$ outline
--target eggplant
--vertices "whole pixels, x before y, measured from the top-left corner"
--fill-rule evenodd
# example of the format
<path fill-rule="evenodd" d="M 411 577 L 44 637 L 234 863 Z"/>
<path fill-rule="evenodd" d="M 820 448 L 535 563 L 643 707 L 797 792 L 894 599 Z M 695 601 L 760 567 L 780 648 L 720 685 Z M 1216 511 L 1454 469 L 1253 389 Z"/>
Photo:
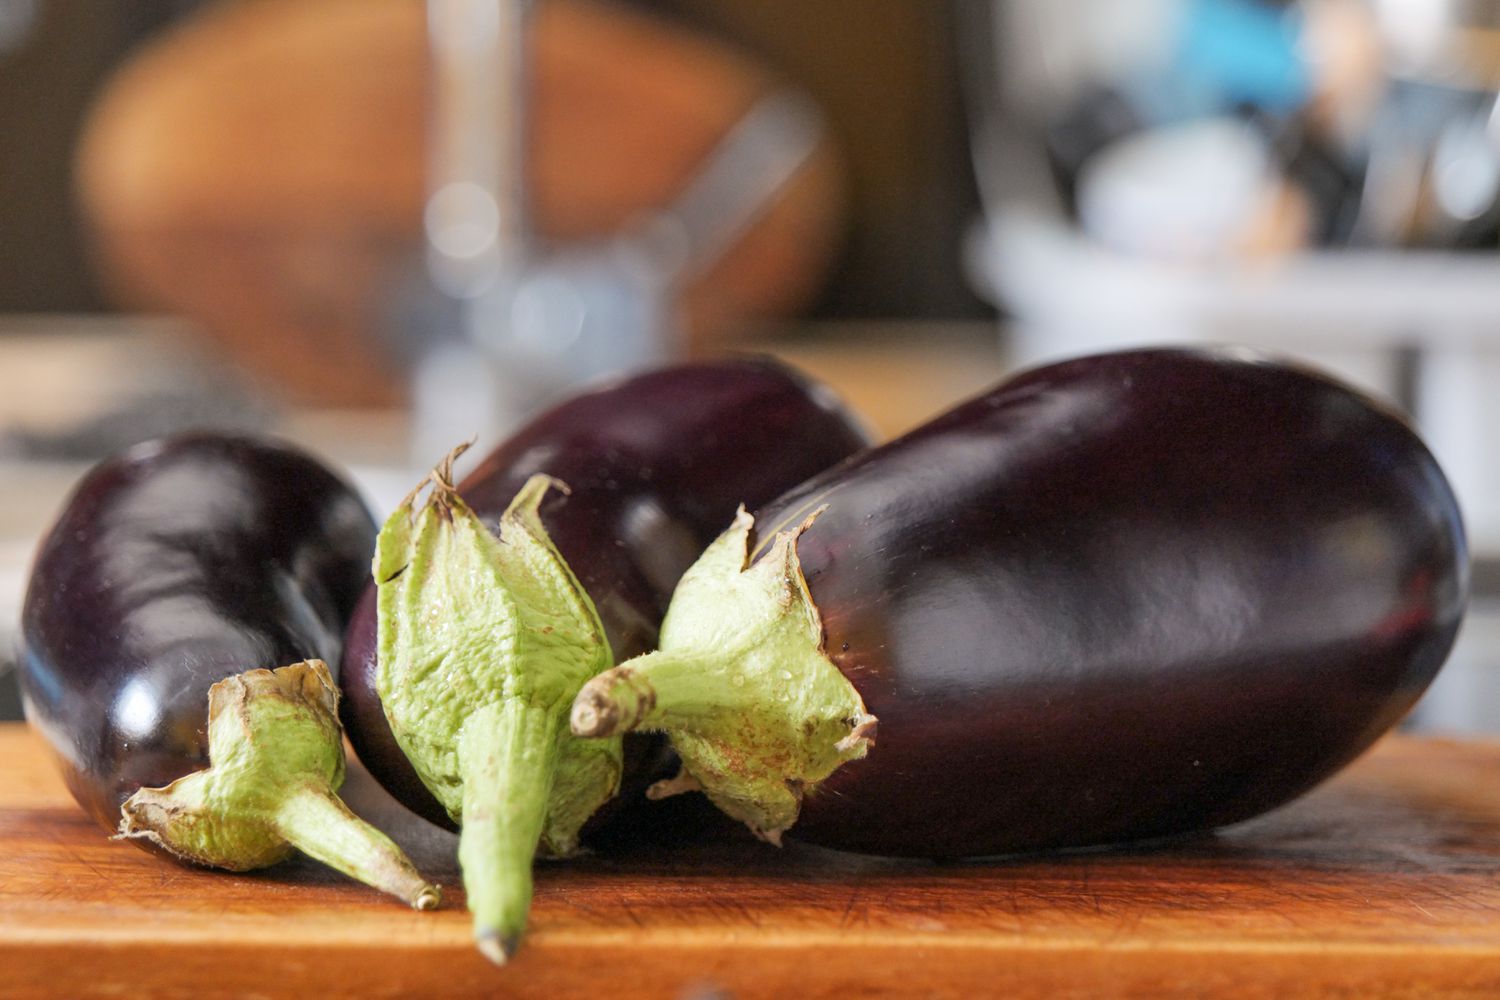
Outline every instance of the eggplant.
<path fill-rule="evenodd" d="M 655 649 L 658 628 L 678 580 L 742 502 L 758 505 L 867 446 L 867 434 L 828 388 L 778 362 L 761 358 L 738 358 L 681 365 L 614 381 L 570 398 L 533 419 L 494 450 L 457 486 L 458 494 L 496 531 L 502 514 L 533 475 L 547 474 L 568 487 L 550 494 L 540 507 L 542 524 L 598 610 L 610 648 L 622 660 Z M 357 756 L 374 777 L 406 808 L 443 827 L 458 826 L 422 783 L 392 735 L 376 689 L 376 591 L 372 582 L 361 596 L 347 631 L 340 674 L 341 716 Z M 662 767 L 661 741 L 642 735 L 626 742 L 626 782 L 641 789 Z"/>
<path fill-rule="evenodd" d="M 378 781 L 415 812 L 446 825 L 480 808 L 488 823 L 465 823 L 460 850 L 480 947 L 501 962 L 517 945 L 530 895 L 530 862 L 540 840 L 544 854 L 565 855 L 576 849 L 583 825 L 621 783 L 643 789 L 642 776 L 661 776 L 659 744 L 638 744 L 626 753 L 568 736 L 566 714 L 578 686 L 615 660 L 650 650 L 676 581 L 742 501 L 763 502 L 865 446 L 865 437 L 827 390 L 770 360 L 723 360 L 650 372 L 586 392 L 540 415 L 491 454 L 455 489 L 449 462 L 435 472 L 425 503 L 412 496 L 388 521 L 376 559 L 378 591 L 366 594 L 348 632 L 342 671 L 344 721 L 357 754 Z M 510 726 L 528 731 L 487 754 L 508 762 L 482 780 L 463 773 L 461 745 L 476 745 Z M 515 647 L 545 627 L 552 656 L 578 654 L 565 664 L 532 662 Z M 545 695 L 530 687 L 563 674 L 573 678 Z M 525 565 L 499 565 L 519 546 L 531 554 Z M 503 605 L 497 595 L 536 597 Z"/>
<path fill-rule="evenodd" d="M 24 600 L 20 681 L 26 717 L 46 737 L 75 800 L 103 827 L 191 862 L 239 870 L 276 863 L 295 846 L 422 909 L 437 904 L 437 895 L 394 844 L 348 811 L 334 794 L 345 773 L 336 685 L 324 661 L 337 663 L 343 629 L 365 581 L 376 526 L 356 493 L 316 459 L 288 445 L 246 437 L 198 433 L 145 443 L 94 467 L 77 486 L 39 547 Z"/>
<path fill-rule="evenodd" d="M 1303 793 L 1346 764 L 1404 716 L 1446 660 L 1469 592 L 1466 544 L 1456 499 L 1433 456 L 1396 413 L 1323 375 L 1240 351 L 1157 349 L 1085 357 L 1026 372 L 900 438 L 815 477 L 735 523 L 683 578 L 662 629 L 660 650 L 594 678 L 574 700 L 573 731 L 589 737 L 638 727 L 669 733 L 685 772 L 667 791 L 700 786 L 717 805 L 773 841 L 783 832 L 818 845 L 873 854 L 949 858 L 1132 842 L 1212 829 L 1260 814 Z"/>

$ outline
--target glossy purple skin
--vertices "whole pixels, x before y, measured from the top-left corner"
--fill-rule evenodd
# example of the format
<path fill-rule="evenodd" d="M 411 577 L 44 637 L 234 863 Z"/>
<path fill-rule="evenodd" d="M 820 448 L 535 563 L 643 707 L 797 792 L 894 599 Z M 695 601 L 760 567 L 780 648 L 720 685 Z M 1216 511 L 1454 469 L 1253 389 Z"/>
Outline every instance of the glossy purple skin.
<path fill-rule="evenodd" d="M 141 786 L 160 786 L 208 764 L 206 733 L 208 688 L 219 679 L 253 668 L 274 668 L 315 656 L 336 665 L 342 632 L 367 577 L 376 527 L 358 494 L 315 459 L 282 443 L 205 433 L 147 442 L 97 466 L 79 483 L 40 547 L 25 596 L 20 680 L 27 719 L 49 740 L 78 803 L 110 831 L 118 827 L 122 801 Z"/>
<path fill-rule="evenodd" d="M 827 389 L 769 360 L 736 359 L 685 365 L 647 373 L 579 395 L 538 416 L 487 457 L 458 487 L 460 494 L 491 527 L 529 476 L 543 472 L 565 483 L 570 492 L 552 491 L 541 507 L 542 522 L 598 610 L 617 661 L 654 649 L 658 627 L 679 577 L 732 518 L 739 505 L 755 506 L 865 447 L 866 437 Z M 432 822 L 451 827 L 452 823 L 418 778 L 392 737 L 376 691 L 376 627 L 372 587 L 350 623 L 341 675 L 343 724 L 362 762 L 397 799 Z M 660 740 L 627 738 L 626 791 L 661 773 Z"/>
<path fill-rule="evenodd" d="M 1259 814 L 1308 790 L 1365 749 L 1409 709 L 1445 660 L 1464 612 L 1468 585 L 1465 543 L 1455 498 L 1431 454 L 1399 418 L 1348 389 L 1316 375 L 1224 353 L 1161 350 L 1104 355 L 1030 371 L 897 440 L 799 486 L 758 513 L 759 545 L 821 503 L 829 506 L 798 543 L 802 566 L 825 628 L 826 650 L 880 721 L 876 744 L 865 759 L 844 765 L 808 797 L 789 835 L 827 846 L 877 854 L 958 857 L 1131 841 L 1212 828 Z"/>

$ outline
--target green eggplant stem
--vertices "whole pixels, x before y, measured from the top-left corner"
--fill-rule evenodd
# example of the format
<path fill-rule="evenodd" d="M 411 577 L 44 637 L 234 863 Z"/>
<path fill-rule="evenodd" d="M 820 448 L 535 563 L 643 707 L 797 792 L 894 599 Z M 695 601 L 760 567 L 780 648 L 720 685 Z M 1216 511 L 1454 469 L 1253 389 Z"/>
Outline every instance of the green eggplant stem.
<path fill-rule="evenodd" d="M 478 948 L 494 962 L 504 962 L 515 952 L 524 931 L 532 892 L 532 861 L 538 851 L 564 856 L 576 850 L 581 826 L 617 790 L 622 764 L 620 740 L 578 740 L 567 728 L 568 707 L 583 684 L 610 666 L 612 657 L 594 606 L 546 534 L 538 509 L 555 481 L 536 475 L 521 488 L 493 533 L 464 502 L 451 481 L 455 449 L 428 478 L 429 492 L 414 491 L 388 519 L 377 541 L 373 572 L 377 583 L 378 656 L 377 689 L 396 740 L 427 787 L 461 827 L 459 855 Z"/>
<path fill-rule="evenodd" d="M 532 897 L 532 863 L 542 831 L 557 766 L 556 742 L 564 731 L 559 713 L 510 699 L 477 711 L 462 728 L 458 745 L 459 765 L 463 780 L 463 822 L 459 853 L 477 944 L 492 961 L 502 962 L 512 956 L 523 934 Z"/>
<path fill-rule="evenodd" d="M 160 788 L 141 788 L 123 803 L 118 838 L 142 838 L 189 862 L 236 871 L 259 869 L 285 860 L 296 849 L 368 885 L 398 897 L 417 909 L 433 909 L 440 900 L 440 889 L 423 878 L 399 847 L 381 832 L 352 813 L 336 794 L 345 777 L 345 759 L 337 713 L 338 692 L 327 666 L 318 659 L 269 670 L 251 670 L 215 683 L 209 691 L 208 737 L 211 766 Z"/>
<path fill-rule="evenodd" d="M 372 825 L 356 816 L 337 795 L 318 790 L 306 790 L 288 798 L 277 813 L 275 827 L 287 841 L 309 856 L 358 880 L 404 899 L 416 910 L 436 909 L 441 899 L 440 890 L 421 876 L 397 845 Z"/>
<path fill-rule="evenodd" d="M 755 834 L 774 843 L 796 822 L 803 796 L 840 766 L 865 756 L 874 741 L 876 724 L 853 685 L 824 653 L 822 623 L 801 571 L 795 543 L 821 512 L 821 508 L 796 528 L 778 533 L 766 553 L 752 563 L 748 555 L 754 520 L 744 510 L 680 581 L 661 629 L 659 650 L 628 661 L 589 681 L 574 699 L 570 720 L 575 736 L 615 738 L 632 729 L 666 732 L 681 760 L 683 774 L 654 788 L 653 797 L 699 788 L 724 812 L 746 823 Z"/>

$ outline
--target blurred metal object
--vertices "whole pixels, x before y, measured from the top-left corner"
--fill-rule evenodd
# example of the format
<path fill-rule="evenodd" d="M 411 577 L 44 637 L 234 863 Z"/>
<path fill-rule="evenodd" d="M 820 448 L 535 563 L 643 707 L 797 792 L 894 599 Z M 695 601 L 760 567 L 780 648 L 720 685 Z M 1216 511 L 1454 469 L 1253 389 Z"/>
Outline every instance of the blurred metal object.
<path fill-rule="evenodd" d="M 1469 115 L 1457 117 L 1446 123 L 1433 152 L 1430 181 L 1433 220 L 1429 225 L 1435 244 L 1458 246 L 1470 242 L 1466 235 L 1472 232 L 1481 240 L 1493 235 L 1500 189 L 1500 148 L 1497 144 L 1494 124 L 1497 105 L 1493 97 L 1486 94 Z"/>
<path fill-rule="evenodd" d="M 643 217 L 625 238 L 649 247 L 661 265 L 670 267 L 677 280 L 689 280 L 709 268 L 731 249 L 774 198 L 806 164 L 825 137 L 821 113 L 810 99 L 790 89 L 771 93 L 756 103 L 711 153 L 693 181 L 672 203 Z"/>
<path fill-rule="evenodd" d="M 423 217 L 429 272 L 440 290 L 459 298 L 474 298 L 492 285 L 501 273 L 524 267 L 527 255 L 525 152 L 526 113 L 531 93 L 526 55 L 531 0 L 428 0 L 428 36 L 433 78 L 428 168 L 429 193 Z"/>
<path fill-rule="evenodd" d="M 1365 139 L 1370 164 L 1356 237 L 1366 244 L 1441 247 L 1495 246 L 1500 219 L 1500 134 L 1496 128 L 1496 89 L 1500 82 L 1500 0 L 1371 0 L 1371 11 L 1382 42 L 1387 89 Z"/>
<path fill-rule="evenodd" d="M 448 308 L 423 312 L 420 326 L 400 331 L 412 359 L 411 399 L 414 410 L 413 464 L 431 462 L 459 442 L 493 426 L 512 422 L 499 413 L 524 384 L 536 385 L 536 373 L 528 367 L 500 369 L 493 344 L 515 335 L 514 325 L 503 315 L 475 324 L 475 313 L 487 309 L 483 296 L 512 295 L 529 263 L 525 218 L 526 195 L 525 120 L 531 91 L 527 71 L 529 0 L 427 0 L 427 39 L 432 62 L 431 110 L 427 167 L 428 195 L 423 216 L 427 270 L 437 294 L 452 303 Z M 483 329 L 498 320 L 498 331 Z"/>
<path fill-rule="evenodd" d="M 292 401 L 321 406 L 387 406 L 407 400 L 412 359 L 434 330 L 461 336 L 458 303 L 429 273 L 429 242 L 440 272 L 485 274 L 504 245 L 534 257 L 555 248 L 598 244 L 676 197 L 691 183 L 706 155 L 758 101 L 779 87 L 774 74 L 741 51 L 627 3 L 553 0 L 528 7 L 524 53 L 507 19 L 521 9 L 509 3 L 454 2 L 435 16 L 480 30 L 453 29 L 451 71 L 438 78 L 427 0 L 259 0 L 253 3 L 215 3 L 142 46 L 101 92 L 77 142 L 78 227 L 92 236 L 98 273 L 121 305 L 188 318 L 199 333 Z M 674 308 L 694 342 L 731 342 L 756 320 L 795 312 L 809 303 L 833 259 L 844 212 L 844 172 L 826 136 L 822 147 L 728 255 L 684 290 Z M 525 70 L 525 141 L 501 148 L 481 137 L 516 133 L 522 125 L 507 75 Z M 463 108 L 492 107 L 496 123 L 468 122 Z M 440 144 L 438 110 L 446 90 L 450 123 Z M 395 319 L 403 311 L 424 313 L 397 335 Z"/>
<path fill-rule="evenodd" d="M 1500 134 L 1495 125 L 1497 102 L 1495 93 L 1393 78 L 1365 134 L 1366 165 L 1364 185 L 1350 241 L 1363 246 L 1401 246 L 1443 248 L 1494 247 L 1500 226 Z"/>
<path fill-rule="evenodd" d="M 643 214 L 616 235 L 595 243 L 539 249 L 525 236 L 525 179 L 512 176 L 524 161 L 521 129 L 502 130 L 491 137 L 507 148 L 498 157 L 491 191 L 498 210 L 476 191 L 466 194 L 472 214 L 446 213 L 437 232 L 429 219 L 429 258 L 436 286 L 453 300 L 452 307 L 435 313 L 457 323 L 454 329 L 434 333 L 431 322 L 424 323 L 413 383 L 415 462 L 428 461 L 475 433 L 500 433 L 570 386 L 598 377 L 664 363 L 686 350 L 675 311 L 684 285 L 705 272 L 734 246 L 824 142 L 820 114 L 809 100 L 793 91 L 778 91 L 758 101 L 711 152 L 693 180 L 670 204 Z M 450 166 L 449 143 L 439 142 L 436 168 Z M 475 155 L 469 179 L 482 176 L 482 157 Z M 512 73 L 525 64 L 510 54 Z M 438 196 L 451 187 L 451 180 L 437 187 Z M 452 245 L 436 245 L 445 234 Z"/>

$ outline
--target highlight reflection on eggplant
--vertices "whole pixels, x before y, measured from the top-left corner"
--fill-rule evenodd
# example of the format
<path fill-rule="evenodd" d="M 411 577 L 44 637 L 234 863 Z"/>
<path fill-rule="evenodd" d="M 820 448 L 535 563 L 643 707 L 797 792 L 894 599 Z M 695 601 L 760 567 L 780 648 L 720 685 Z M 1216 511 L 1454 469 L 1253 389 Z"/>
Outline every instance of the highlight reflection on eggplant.
<path fill-rule="evenodd" d="M 106 829 L 148 841 L 183 859 L 238 870 L 275 863 L 296 845 L 323 861 L 425 908 L 438 898 L 391 841 L 348 812 L 334 793 L 345 774 L 334 681 L 323 661 L 337 662 L 341 634 L 366 575 L 375 526 L 356 493 L 315 459 L 287 445 L 243 437 L 203 433 L 146 443 L 94 468 L 76 488 L 39 549 L 24 604 L 21 685 L 27 719 L 49 740 L 73 797 Z"/>
<path fill-rule="evenodd" d="M 573 730 L 583 736 L 640 728 L 667 731 L 686 766 L 682 786 L 701 785 L 716 804 L 772 840 L 784 832 L 826 846 L 882 854 L 949 857 L 1121 842 L 1216 827 L 1254 816 L 1306 791 L 1363 751 L 1411 707 L 1447 657 L 1467 602 L 1467 558 L 1459 511 L 1443 473 L 1416 435 L 1390 411 L 1327 377 L 1227 351 L 1151 350 L 1087 357 L 1026 372 L 903 437 L 818 476 L 735 523 L 685 576 L 662 628 L 661 650 L 600 675 L 574 701 Z"/>

